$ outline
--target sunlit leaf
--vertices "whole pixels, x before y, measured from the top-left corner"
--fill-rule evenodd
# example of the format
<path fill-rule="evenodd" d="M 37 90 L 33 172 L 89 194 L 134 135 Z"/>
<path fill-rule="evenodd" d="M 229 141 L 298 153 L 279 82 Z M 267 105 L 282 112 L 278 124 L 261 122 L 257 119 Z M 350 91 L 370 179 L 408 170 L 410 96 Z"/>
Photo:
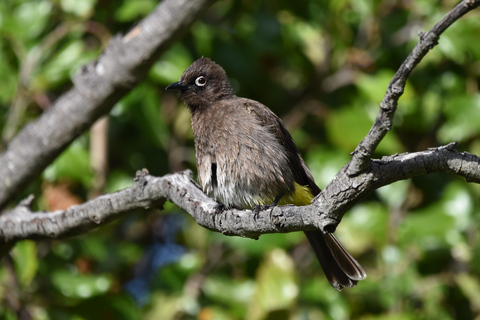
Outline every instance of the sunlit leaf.
<path fill-rule="evenodd" d="M 358 144 L 367 134 L 373 123 L 369 118 L 367 110 L 359 107 L 354 107 L 350 108 L 346 107 L 339 110 L 330 116 L 326 124 L 326 129 L 332 144 L 342 149 L 346 152 L 352 152 Z M 387 134 L 377 149 L 377 152 L 389 154 L 401 152 L 402 148 L 395 136 L 391 134 Z"/>
<path fill-rule="evenodd" d="M 96 4 L 97 0 L 83 0 L 79 1 L 75 0 L 61 0 L 61 4 L 62 8 L 65 12 L 71 13 L 81 17 L 87 18 L 91 15 L 95 4 Z"/>
<path fill-rule="evenodd" d="M 181 299 L 178 295 L 157 293 L 152 298 L 152 308 L 146 313 L 144 318 L 145 320 L 168 319 L 175 319 L 176 315 L 182 313 L 181 304 Z"/>
<path fill-rule="evenodd" d="M 256 288 L 249 306 L 248 318 L 253 320 L 274 317 L 281 319 L 287 319 L 292 307 L 297 299 L 299 294 L 298 281 L 295 274 L 293 262 L 284 250 L 277 249 L 268 253 L 257 271 L 256 280 Z"/>
<path fill-rule="evenodd" d="M 218 301 L 235 307 L 236 303 L 238 305 L 237 308 L 243 306 L 249 302 L 255 290 L 255 282 L 252 280 L 248 280 L 240 282 L 238 281 L 232 281 L 232 279 L 222 277 L 218 277 L 212 276 L 205 283 L 203 289 L 206 295 Z"/>
<path fill-rule="evenodd" d="M 27 40 L 34 39 L 40 35 L 44 30 L 51 14 L 52 4 L 50 1 L 43 0 L 39 1 L 23 1 L 13 9 L 13 12 L 4 12 L 0 26 L 3 31 L 13 35 L 21 40 Z"/>
<path fill-rule="evenodd" d="M 449 116 L 449 122 L 445 123 L 439 131 L 439 137 L 443 143 L 448 143 L 452 141 L 461 141 L 477 135 L 479 134 L 480 130 L 478 125 L 480 117 L 480 95 L 473 96 L 469 96 L 453 97 L 445 102 L 445 109 Z"/>
<path fill-rule="evenodd" d="M 87 299 L 96 295 L 103 294 L 108 291 L 112 283 L 111 278 L 107 275 L 94 275 L 80 274 L 63 270 L 54 270 L 51 275 L 51 280 L 54 287 L 63 295 L 68 298 Z"/>
<path fill-rule="evenodd" d="M 161 83 L 166 86 L 167 85 L 179 81 L 181 75 L 186 68 L 192 63 L 192 59 L 189 53 L 184 46 L 180 44 L 176 44 L 165 54 L 163 55 L 161 59 L 154 64 L 151 70 L 150 75 L 157 81 Z"/>

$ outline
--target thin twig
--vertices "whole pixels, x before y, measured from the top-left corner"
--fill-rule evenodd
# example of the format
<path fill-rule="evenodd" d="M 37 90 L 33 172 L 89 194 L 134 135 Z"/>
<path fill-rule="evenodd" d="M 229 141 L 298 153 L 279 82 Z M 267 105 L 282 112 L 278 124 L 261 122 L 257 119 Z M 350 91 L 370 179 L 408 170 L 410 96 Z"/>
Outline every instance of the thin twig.
<path fill-rule="evenodd" d="M 385 95 L 380 105 L 380 110 L 374 124 L 365 138 L 358 145 L 352 153 L 353 157 L 348 169 L 348 174 L 352 176 L 358 174 L 368 168 L 370 160 L 379 144 L 387 133 L 392 128 L 394 115 L 398 104 L 399 99 L 403 93 L 408 78 L 411 72 L 423 58 L 438 42 L 440 35 L 451 25 L 461 17 L 470 11 L 476 8 L 480 5 L 480 0 L 464 0 L 453 9 L 427 33 L 419 33 L 420 40 L 413 50 L 398 70 L 389 84 Z"/>

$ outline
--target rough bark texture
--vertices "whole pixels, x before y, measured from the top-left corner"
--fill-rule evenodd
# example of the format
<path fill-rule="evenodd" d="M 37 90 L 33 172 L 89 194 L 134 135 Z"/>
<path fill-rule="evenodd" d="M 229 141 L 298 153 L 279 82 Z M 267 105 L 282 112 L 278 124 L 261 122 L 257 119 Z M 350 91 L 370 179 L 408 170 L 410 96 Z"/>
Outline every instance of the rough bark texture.
<path fill-rule="evenodd" d="M 256 238 L 265 233 L 284 232 L 319 229 L 325 232 L 333 232 L 346 211 L 372 191 L 393 182 L 435 172 L 452 173 L 463 177 L 470 182 L 480 183 L 480 158 L 474 155 L 456 151 L 454 143 L 420 152 L 399 154 L 376 160 L 371 159 L 374 150 L 391 127 L 398 100 L 402 93 L 407 79 L 413 69 L 438 40 L 440 33 L 464 14 L 480 5 L 480 0 L 470 0 L 462 2 L 429 32 L 421 35 L 421 40 L 391 81 L 374 125 L 367 136 L 355 150 L 352 161 L 344 166 L 331 182 L 317 197 L 312 205 L 304 207 L 284 206 L 254 214 L 250 211 L 229 210 L 214 215 L 216 202 L 206 196 L 194 181 L 191 172 L 177 173 L 158 178 L 149 175 L 146 170 L 139 172 L 132 187 L 112 194 L 107 194 L 63 211 L 49 212 L 30 212 L 31 197 L 0 217 L 0 253 L 6 253 L 15 240 L 30 238 L 57 238 L 85 232 L 104 224 L 134 209 L 154 207 L 160 207 L 165 200 L 172 201 L 187 212 L 202 226 L 225 234 Z M 0 205 L 5 205 L 18 190 L 49 163 L 76 137 L 101 115 L 107 112 L 118 99 L 143 77 L 146 71 L 160 53 L 201 14 L 211 1 L 172 1 L 163 1 L 155 12 L 124 37 L 116 37 L 104 54 L 97 62 L 86 65 L 74 81 L 76 87 L 63 96 L 37 121 L 29 125 L 14 139 L 5 153 L 0 156 Z"/>
<path fill-rule="evenodd" d="M 251 210 L 227 210 L 219 214 L 214 213 L 217 203 L 205 195 L 193 179 L 191 171 L 172 174 L 161 177 L 153 177 L 145 170 L 138 172 L 133 186 L 118 192 L 101 196 L 85 203 L 71 207 L 65 211 L 47 212 L 30 212 L 29 205 L 32 199 L 28 199 L 12 210 L 0 217 L 0 238 L 7 242 L 28 238 L 34 239 L 43 238 L 58 238 L 83 233 L 106 223 L 134 209 L 151 208 L 160 208 L 166 200 L 173 202 L 188 213 L 203 227 L 229 235 L 257 238 L 262 234 L 271 233 L 301 231 L 319 229 L 328 232 L 334 231 L 344 213 L 353 205 L 374 190 L 397 181 L 436 172 L 445 172 L 460 175 L 472 182 L 480 183 L 480 158 L 474 155 L 454 150 L 455 143 L 421 152 L 400 154 L 373 161 L 369 171 L 353 177 L 346 173 L 348 164 L 340 171 L 329 186 L 322 191 L 312 205 L 303 207 L 281 206 L 254 214 Z"/>
<path fill-rule="evenodd" d="M 4 207 L 25 185 L 38 175 L 76 138 L 93 124 L 101 116 L 108 113 L 115 103 L 133 88 L 144 77 L 151 66 L 166 49 L 185 32 L 194 21 L 201 16 L 214 0 L 164 0 L 156 9 L 125 36 L 119 35 L 113 37 L 105 51 L 98 59 L 82 67 L 73 79 L 74 87 L 62 96 L 35 121 L 27 125 L 9 144 L 5 152 L 0 155 L 0 208 Z"/>

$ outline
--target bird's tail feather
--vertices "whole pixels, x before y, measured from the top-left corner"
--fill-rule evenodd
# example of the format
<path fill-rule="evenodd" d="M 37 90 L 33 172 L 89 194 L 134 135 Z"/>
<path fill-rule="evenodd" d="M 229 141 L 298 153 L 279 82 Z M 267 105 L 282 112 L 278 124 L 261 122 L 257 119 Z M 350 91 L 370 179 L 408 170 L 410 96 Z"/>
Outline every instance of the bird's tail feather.
<path fill-rule="evenodd" d="M 366 274 L 361 266 L 346 250 L 343 246 L 333 234 L 324 234 L 320 231 L 307 231 L 305 233 L 312 247 L 313 248 L 325 274 L 330 283 L 335 289 L 340 290 L 344 288 L 355 287 L 358 281 L 366 278 Z"/>

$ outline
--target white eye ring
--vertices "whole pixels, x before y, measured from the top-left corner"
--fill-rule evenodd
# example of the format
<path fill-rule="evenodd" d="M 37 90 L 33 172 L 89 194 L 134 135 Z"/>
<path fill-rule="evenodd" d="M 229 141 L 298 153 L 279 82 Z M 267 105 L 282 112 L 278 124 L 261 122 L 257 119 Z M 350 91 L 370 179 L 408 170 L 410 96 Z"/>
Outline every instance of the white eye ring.
<path fill-rule="evenodd" d="M 202 87 L 206 85 L 207 81 L 205 77 L 203 76 L 199 76 L 201 77 L 196 78 L 195 83 L 198 87 Z"/>

